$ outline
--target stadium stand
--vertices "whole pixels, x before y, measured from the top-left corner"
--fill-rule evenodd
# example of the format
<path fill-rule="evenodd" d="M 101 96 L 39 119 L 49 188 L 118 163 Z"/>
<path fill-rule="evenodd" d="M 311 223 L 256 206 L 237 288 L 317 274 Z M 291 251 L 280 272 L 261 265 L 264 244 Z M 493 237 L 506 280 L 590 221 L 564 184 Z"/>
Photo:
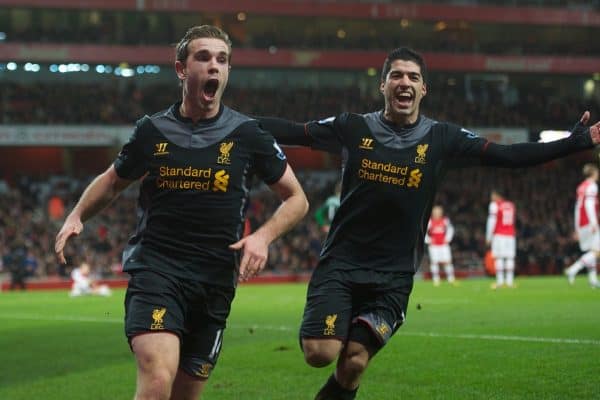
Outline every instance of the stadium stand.
<path fill-rule="evenodd" d="M 330 116 L 343 110 L 363 112 L 381 107 L 380 94 L 376 91 L 379 69 L 388 48 L 409 44 L 424 53 L 429 67 L 429 94 L 422 107 L 425 114 L 495 135 L 493 139 L 508 140 L 516 130 L 522 139 L 537 140 L 542 129 L 568 129 L 586 108 L 596 120 L 600 115 L 600 46 L 595 39 L 600 31 L 599 1 L 416 1 L 410 4 L 388 1 L 310 1 L 311 8 L 298 1 L 247 1 L 189 5 L 185 11 L 177 1 L 89 0 L 84 7 L 80 1 L 0 0 L 0 171 L 0 246 L 4 271 L 21 258 L 31 278 L 68 277 L 71 267 L 86 258 L 103 278 L 118 276 L 120 252 L 135 224 L 135 189 L 130 190 L 87 227 L 77 247 L 68 248 L 69 266 L 59 266 L 54 259 L 52 243 L 60 224 L 61 209 L 70 209 L 91 177 L 108 166 L 137 117 L 163 109 L 178 96 L 170 46 L 191 24 L 208 23 L 220 25 L 231 34 L 234 43 L 233 66 L 236 71 L 225 94 L 225 103 L 250 115 L 275 115 L 300 120 Z M 472 274 L 482 270 L 485 222 L 489 190 L 499 184 L 518 205 L 518 273 L 559 273 L 579 252 L 571 237 L 573 193 L 583 163 L 595 156 L 584 154 L 527 171 L 458 170 L 449 176 L 438 197 L 457 228 L 453 248 L 456 268 Z M 267 274 L 308 273 L 314 265 L 323 235 L 310 217 L 273 247 Z M 331 192 L 337 176 L 338 160 L 306 150 L 287 150 L 315 209 Z M 249 210 L 250 225 L 257 226 L 275 205 L 259 194 Z M 23 245 L 29 250 L 25 258 L 16 257 Z"/>

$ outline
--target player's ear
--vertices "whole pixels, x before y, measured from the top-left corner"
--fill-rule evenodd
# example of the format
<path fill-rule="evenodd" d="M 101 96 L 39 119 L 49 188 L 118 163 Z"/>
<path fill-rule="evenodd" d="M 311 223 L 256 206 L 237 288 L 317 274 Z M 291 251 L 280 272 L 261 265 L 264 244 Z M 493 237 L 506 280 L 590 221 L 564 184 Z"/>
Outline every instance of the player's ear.
<path fill-rule="evenodd" d="M 381 81 L 380 86 L 380 92 L 383 93 L 384 93 L 385 86 L 385 82 L 383 81 Z"/>
<path fill-rule="evenodd" d="M 422 95 L 424 98 L 427 93 L 427 85 L 424 83 L 423 83 L 421 91 L 422 91 Z"/>
<path fill-rule="evenodd" d="M 176 73 L 179 79 L 182 80 L 186 79 L 187 76 L 186 71 L 185 64 L 178 60 L 176 61 L 175 62 L 175 67 Z"/>

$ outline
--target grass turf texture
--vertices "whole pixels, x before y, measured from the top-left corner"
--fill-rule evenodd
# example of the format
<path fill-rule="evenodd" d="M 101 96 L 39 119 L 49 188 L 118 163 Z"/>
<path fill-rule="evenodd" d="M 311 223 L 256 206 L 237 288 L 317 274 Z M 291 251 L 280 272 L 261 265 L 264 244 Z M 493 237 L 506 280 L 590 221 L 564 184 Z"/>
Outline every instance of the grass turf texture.
<path fill-rule="evenodd" d="M 518 278 L 518 289 L 489 290 L 490 280 L 463 280 L 458 287 L 442 286 L 435 289 L 429 282 L 417 281 L 409 306 L 407 321 L 387 346 L 371 363 L 357 399 L 599 399 L 600 394 L 600 290 L 590 289 L 583 275 L 571 288 L 563 278 Z M 123 290 L 109 298 L 87 297 L 70 299 L 65 291 L 2 292 L 0 298 L 0 400 L 35 399 L 111 399 L 129 399 L 133 397 L 136 365 L 123 334 Z M 242 285 L 236 295 L 220 359 L 203 395 L 205 399 L 311 399 L 334 368 L 314 369 L 304 365 L 297 338 L 306 289 L 304 284 Z"/>

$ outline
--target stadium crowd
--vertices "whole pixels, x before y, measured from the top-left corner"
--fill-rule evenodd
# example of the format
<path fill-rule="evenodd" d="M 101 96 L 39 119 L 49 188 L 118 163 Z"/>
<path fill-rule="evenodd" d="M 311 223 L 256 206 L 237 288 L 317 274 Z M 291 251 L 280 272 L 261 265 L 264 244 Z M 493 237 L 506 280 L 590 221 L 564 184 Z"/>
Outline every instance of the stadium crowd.
<path fill-rule="evenodd" d="M 115 78 L 111 84 L 27 83 L 4 83 L 0 105 L 0 121 L 5 124 L 131 124 L 144 113 L 151 114 L 164 108 L 176 98 L 180 89 L 171 84 L 139 86 L 133 81 L 127 85 Z M 423 102 L 423 113 L 439 120 L 457 121 L 464 126 L 522 127 L 534 130 L 541 128 L 566 129 L 565 120 L 570 123 L 580 116 L 581 110 L 587 109 L 594 115 L 600 115 L 600 104 L 592 100 L 588 101 L 564 95 L 559 99 L 551 93 L 530 90 L 526 88 L 502 91 L 492 85 L 479 87 L 468 91 L 461 87 L 447 85 L 432 78 L 431 85 L 435 87 L 436 96 L 426 97 Z M 382 107 L 380 94 L 361 91 L 358 87 L 317 89 L 313 88 L 281 87 L 274 89 L 266 88 L 258 89 L 229 86 L 223 99 L 228 106 L 250 115 L 272 115 L 300 121 L 331 116 L 343 109 L 353 112 L 363 112 L 370 109 L 375 110 Z M 68 104 L 64 100 L 64 93 L 69 93 Z"/>
<path fill-rule="evenodd" d="M 585 56 L 600 52 L 600 45 L 594 39 L 593 29 L 571 29 L 570 36 L 576 34 L 578 39 L 566 38 L 558 28 L 508 25 L 515 35 L 524 39 L 516 42 L 511 35 L 502 35 L 506 30 L 506 24 L 486 24 L 461 21 L 452 22 L 424 21 L 402 20 L 402 43 L 398 43 L 398 21 L 359 19 L 349 19 L 342 22 L 335 18 L 323 18 L 317 30 L 308 18 L 288 17 L 274 22 L 271 16 L 254 15 L 247 21 L 233 14 L 219 16 L 204 14 L 197 18 L 206 21 L 217 20 L 230 35 L 235 48 L 269 49 L 273 51 L 279 48 L 322 50 L 337 49 L 372 50 L 377 49 L 384 50 L 402 45 L 418 48 L 422 51 L 464 53 L 525 55 L 576 55 Z M 48 10 L 33 11 L 23 22 L 13 24 L 8 17 L 4 30 L 7 42 L 148 45 L 175 43 L 183 26 L 191 24 L 187 15 L 167 13 L 148 13 Z M 588 10 L 599 9 L 596 0 L 572 4 L 552 4 L 555 6 L 575 10 Z M 522 3 L 512 4 L 500 3 L 507 6 L 526 6 Z"/>
<path fill-rule="evenodd" d="M 579 250 L 572 236 L 574 190 L 581 177 L 580 167 L 587 155 L 580 155 L 532 169 L 520 170 L 467 169 L 452 171 L 444 182 L 436 201 L 443 205 L 454 224 L 456 232 L 452 246 L 456 269 L 481 272 L 485 250 L 485 226 L 490 189 L 502 188 L 509 199 L 516 202 L 518 235 L 517 273 L 542 274 L 559 273 L 577 257 Z M 92 265 L 96 274 L 105 278 L 118 276 L 121 272 L 120 258 L 123 247 L 135 228 L 137 187 L 132 187 L 97 217 L 89 221 L 81 235 L 66 250 L 68 265 L 59 265 L 54 256 L 53 241 L 66 212 L 70 210 L 91 178 L 77 178 L 62 176 L 39 177 L 21 176 L 11 182 L 3 181 L 0 187 L 0 249 L 3 272 L 18 270 L 25 276 L 43 278 L 49 276 L 68 277 L 72 269 L 85 261 Z M 306 171 L 297 171 L 312 206 L 309 215 L 295 228 L 272 246 L 268 265 L 264 273 L 277 274 L 298 274 L 309 273 L 315 265 L 325 233 L 314 218 L 315 211 L 333 191 L 338 175 L 337 171 Z M 248 220 L 251 227 L 258 227 L 277 205 L 265 186 L 257 186 L 248 211 Z"/>

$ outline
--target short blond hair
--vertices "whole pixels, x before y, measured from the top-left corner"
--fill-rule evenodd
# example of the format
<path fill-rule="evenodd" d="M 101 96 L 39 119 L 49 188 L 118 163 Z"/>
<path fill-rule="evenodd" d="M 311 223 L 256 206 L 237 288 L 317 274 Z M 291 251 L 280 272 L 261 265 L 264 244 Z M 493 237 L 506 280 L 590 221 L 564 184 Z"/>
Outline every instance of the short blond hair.
<path fill-rule="evenodd" d="M 584 176 L 586 177 L 590 177 L 591 176 L 595 173 L 598 173 L 599 169 L 597 165 L 590 163 L 586 163 L 583 167 L 582 171 Z"/>

